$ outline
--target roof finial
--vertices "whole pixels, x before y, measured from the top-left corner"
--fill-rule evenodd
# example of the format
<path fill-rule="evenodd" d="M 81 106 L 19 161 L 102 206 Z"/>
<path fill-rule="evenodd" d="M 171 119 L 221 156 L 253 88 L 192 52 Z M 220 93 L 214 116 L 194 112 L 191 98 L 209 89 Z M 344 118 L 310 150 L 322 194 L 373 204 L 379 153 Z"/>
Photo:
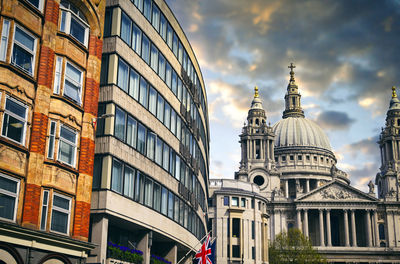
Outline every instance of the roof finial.
<path fill-rule="evenodd" d="M 396 88 L 394 85 L 392 88 L 392 98 L 397 98 L 396 89 Z"/>
<path fill-rule="evenodd" d="M 258 98 L 259 97 L 258 88 L 259 87 L 255 86 L 254 91 L 255 91 L 254 96 L 254 98 Z"/>
<path fill-rule="evenodd" d="M 291 63 L 290 66 L 287 67 L 291 69 L 290 74 L 290 82 L 294 82 L 295 81 L 294 78 L 294 73 L 293 69 L 297 67 Z"/>

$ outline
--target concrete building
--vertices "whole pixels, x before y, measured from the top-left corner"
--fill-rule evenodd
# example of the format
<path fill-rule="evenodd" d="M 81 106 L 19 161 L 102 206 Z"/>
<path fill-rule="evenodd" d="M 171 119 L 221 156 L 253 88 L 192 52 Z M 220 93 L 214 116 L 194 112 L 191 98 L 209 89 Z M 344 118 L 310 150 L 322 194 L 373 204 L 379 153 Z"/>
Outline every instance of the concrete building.
<path fill-rule="evenodd" d="M 92 176 L 94 157 L 94 132 L 93 119 L 97 116 L 105 1 L 97 0 L 78 1 L 74 0 L 10 0 L 0 2 L 0 127 L 0 263 L 12 264 L 17 263 L 84 263 L 89 251 L 95 246 L 88 242 Z"/>
<path fill-rule="evenodd" d="M 200 245 L 199 241 L 206 233 L 208 182 L 209 139 L 206 94 L 200 69 L 192 48 L 174 15 L 163 0 L 116 0 L 107 2 L 99 104 L 99 115 L 106 117 L 98 122 L 95 156 L 95 165 L 91 211 L 91 241 L 99 245 L 92 253 L 89 263 L 103 263 L 112 261 L 110 251 L 113 244 L 138 250 L 143 253 L 144 263 L 149 263 L 152 256 L 162 258 L 175 264 L 192 249 L 192 254 L 181 262 L 189 261 Z"/>
<path fill-rule="evenodd" d="M 225 196 L 235 197 L 246 196 L 249 190 L 244 187 L 246 183 L 259 185 L 259 190 L 252 187 L 251 192 L 266 199 L 266 211 L 269 216 L 269 230 L 268 239 L 272 241 L 281 232 L 293 227 L 299 228 L 311 241 L 313 245 L 332 263 L 400 263 L 400 202 L 398 169 L 400 164 L 399 152 L 400 103 L 394 87 L 385 126 L 382 130 L 378 144 L 381 150 L 382 165 L 374 183 L 369 182 L 369 192 L 365 193 L 351 186 L 349 176 L 344 172 L 336 168 L 336 158 L 331 148 L 328 138 L 320 127 L 312 121 L 305 118 L 304 112 L 301 107 L 301 96 L 293 74 L 295 66 L 291 65 L 290 78 L 285 97 L 285 108 L 282 119 L 271 127 L 266 124 L 266 116 L 256 90 L 247 121 L 240 136 L 242 155 L 239 171 L 235 173 L 235 182 L 230 182 L 231 189 L 223 188 Z M 227 217 L 232 204 L 224 205 L 218 195 L 212 195 L 213 208 L 209 212 L 219 212 L 211 217 L 213 232 L 223 236 L 217 239 L 225 239 L 226 235 L 222 232 L 227 228 L 220 219 L 223 215 Z M 224 261 L 241 261 L 235 255 L 225 255 L 223 249 L 218 249 L 218 258 Z M 246 244 L 240 247 L 240 252 L 244 252 L 244 262 L 256 262 L 262 259 L 250 259 Z M 246 222 L 247 207 L 239 207 L 242 211 L 241 222 Z M 375 193 L 375 183 L 378 187 L 378 199 Z"/>

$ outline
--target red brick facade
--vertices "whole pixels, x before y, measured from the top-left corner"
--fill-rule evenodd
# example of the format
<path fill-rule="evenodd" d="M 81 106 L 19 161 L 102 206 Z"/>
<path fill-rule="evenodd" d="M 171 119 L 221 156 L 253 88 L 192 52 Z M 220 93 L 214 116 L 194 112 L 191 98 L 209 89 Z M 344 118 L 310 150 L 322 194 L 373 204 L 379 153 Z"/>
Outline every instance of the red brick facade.
<path fill-rule="evenodd" d="M 48 118 L 45 114 L 35 112 L 34 111 L 33 116 L 30 145 L 30 151 L 33 152 L 43 155 L 45 155 L 46 137 L 47 134 Z"/>
<path fill-rule="evenodd" d="M 39 220 L 40 199 L 41 193 L 41 187 L 37 185 L 33 184 L 28 184 L 27 182 L 25 189 L 25 200 L 23 208 L 23 216 L 22 223 L 23 221 L 23 226 L 27 226 L 33 228 L 38 228 Z"/>
<path fill-rule="evenodd" d="M 55 55 L 54 50 L 46 46 L 42 46 L 41 49 L 40 55 L 40 59 L 38 73 L 38 85 L 42 85 L 51 88 L 52 84 L 52 78 L 54 70 L 54 57 Z"/>
<path fill-rule="evenodd" d="M 59 9 L 59 3 L 53 0 L 47 0 L 46 5 L 45 13 L 45 17 L 44 17 L 46 21 L 54 23 L 56 25 L 58 25 Z"/>
<path fill-rule="evenodd" d="M 77 239 L 88 238 L 89 232 L 89 222 L 90 216 L 89 218 L 90 212 L 90 203 L 88 203 L 80 201 L 76 201 L 75 213 L 74 222 L 73 237 Z"/>
<path fill-rule="evenodd" d="M 92 78 L 87 77 L 89 78 L 86 79 L 85 92 L 84 107 L 84 111 L 93 115 L 93 116 L 97 116 L 98 107 L 99 87 L 99 82 L 98 82 Z"/>
<path fill-rule="evenodd" d="M 89 44 L 89 53 L 94 56 L 101 60 L 102 55 L 102 51 L 103 41 L 96 36 L 94 35 L 90 35 Z"/>
<path fill-rule="evenodd" d="M 88 138 L 82 137 L 81 140 L 81 144 L 79 160 L 80 160 L 79 165 L 79 173 L 83 173 L 91 176 L 93 175 L 93 171 L 94 157 L 95 144 L 94 140 L 92 140 Z"/>

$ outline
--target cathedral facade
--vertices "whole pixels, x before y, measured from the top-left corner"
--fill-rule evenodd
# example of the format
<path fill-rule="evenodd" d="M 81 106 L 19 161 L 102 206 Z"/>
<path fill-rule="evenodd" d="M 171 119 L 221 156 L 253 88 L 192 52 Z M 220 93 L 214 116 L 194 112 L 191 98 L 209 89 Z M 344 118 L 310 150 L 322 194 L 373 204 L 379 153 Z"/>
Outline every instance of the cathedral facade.
<path fill-rule="evenodd" d="M 266 240 L 273 241 L 278 234 L 294 227 L 300 229 L 311 241 L 312 245 L 332 263 L 400 263 L 400 203 L 398 170 L 400 165 L 399 131 L 400 127 L 400 103 L 394 87 L 385 125 L 378 142 L 380 148 L 382 164 L 374 182 L 369 182 L 369 192 L 366 193 L 351 186 L 349 175 L 336 167 L 337 160 L 331 148 L 328 137 L 318 125 L 305 117 L 301 104 L 301 96 L 294 76 L 293 65 L 290 65 L 290 79 L 285 97 L 285 109 L 281 120 L 272 126 L 268 125 L 266 114 L 259 97 L 257 87 L 246 122 L 240 135 L 241 157 L 239 170 L 235 174 L 235 180 L 210 180 L 210 223 L 214 236 L 217 236 L 217 263 L 233 262 L 240 263 L 268 263 Z M 236 239 L 233 235 L 234 221 L 239 221 L 240 228 L 237 237 L 249 239 Z M 235 203 L 244 199 L 250 203 Z M 262 201 L 259 206 L 254 206 L 258 200 Z M 237 248 L 237 252 L 232 251 L 232 247 Z M 376 185 L 378 195 L 374 194 Z"/>

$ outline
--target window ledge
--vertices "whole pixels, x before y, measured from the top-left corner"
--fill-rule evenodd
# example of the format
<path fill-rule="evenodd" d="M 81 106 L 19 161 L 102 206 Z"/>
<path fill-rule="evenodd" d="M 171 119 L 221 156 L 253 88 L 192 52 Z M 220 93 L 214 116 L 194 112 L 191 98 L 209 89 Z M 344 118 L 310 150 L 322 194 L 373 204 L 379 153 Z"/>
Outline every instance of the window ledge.
<path fill-rule="evenodd" d="M 61 100 L 75 108 L 81 112 L 84 113 L 84 109 L 83 106 L 81 106 L 74 101 L 71 100 L 64 96 L 55 94 L 52 94 L 51 97 L 52 98 Z"/>
<path fill-rule="evenodd" d="M 72 42 L 83 51 L 86 53 L 88 53 L 88 47 L 87 47 L 83 44 L 77 40 L 72 36 L 71 35 L 61 31 L 58 31 L 57 34 L 59 36 L 66 38 Z M 90 35 L 90 34 L 89 33 L 88 45 L 89 47 Z"/>
<path fill-rule="evenodd" d="M 6 145 L 16 149 L 27 154 L 29 154 L 29 152 L 28 148 L 11 140 L 8 139 L 2 135 L 0 137 L 0 143 L 2 143 Z"/>
<path fill-rule="evenodd" d="M 44 162 L 44 164 L 52 165 L 68 171 L 69 172 L 74 174 L 78 176 L 79 175 L 79 171 L 75 168 L 71 167 L 71 166 L 66 164 L 59 161 L 46 159 Z"/>
<path fill-rule="evenodd" d="M 26 0 L 20 0 L 19 2 L 23 3 L 27 8 L 37 15 L 42 18 L 44 18 L 43 10 L 42 12 L 41 10 L 37 8 L 29 2 Z M 46 4 L 42 3 L 43 7 L 41 8 L 44 9 L 44 5 Z"/>
<path fill-rule="evenodd" d="M 24 71 L 22 70 L 18 67 L 10 63 L 2 61 L 0 61 L 0 66 L 3 67 L 10 69 L 10 70 L 24 78 L 32 82 L 32 83 L 36 83 L 37 82 L 34 76 L 30 75 Z M 35 69 L 36 71 L 36 68 Z"/>

